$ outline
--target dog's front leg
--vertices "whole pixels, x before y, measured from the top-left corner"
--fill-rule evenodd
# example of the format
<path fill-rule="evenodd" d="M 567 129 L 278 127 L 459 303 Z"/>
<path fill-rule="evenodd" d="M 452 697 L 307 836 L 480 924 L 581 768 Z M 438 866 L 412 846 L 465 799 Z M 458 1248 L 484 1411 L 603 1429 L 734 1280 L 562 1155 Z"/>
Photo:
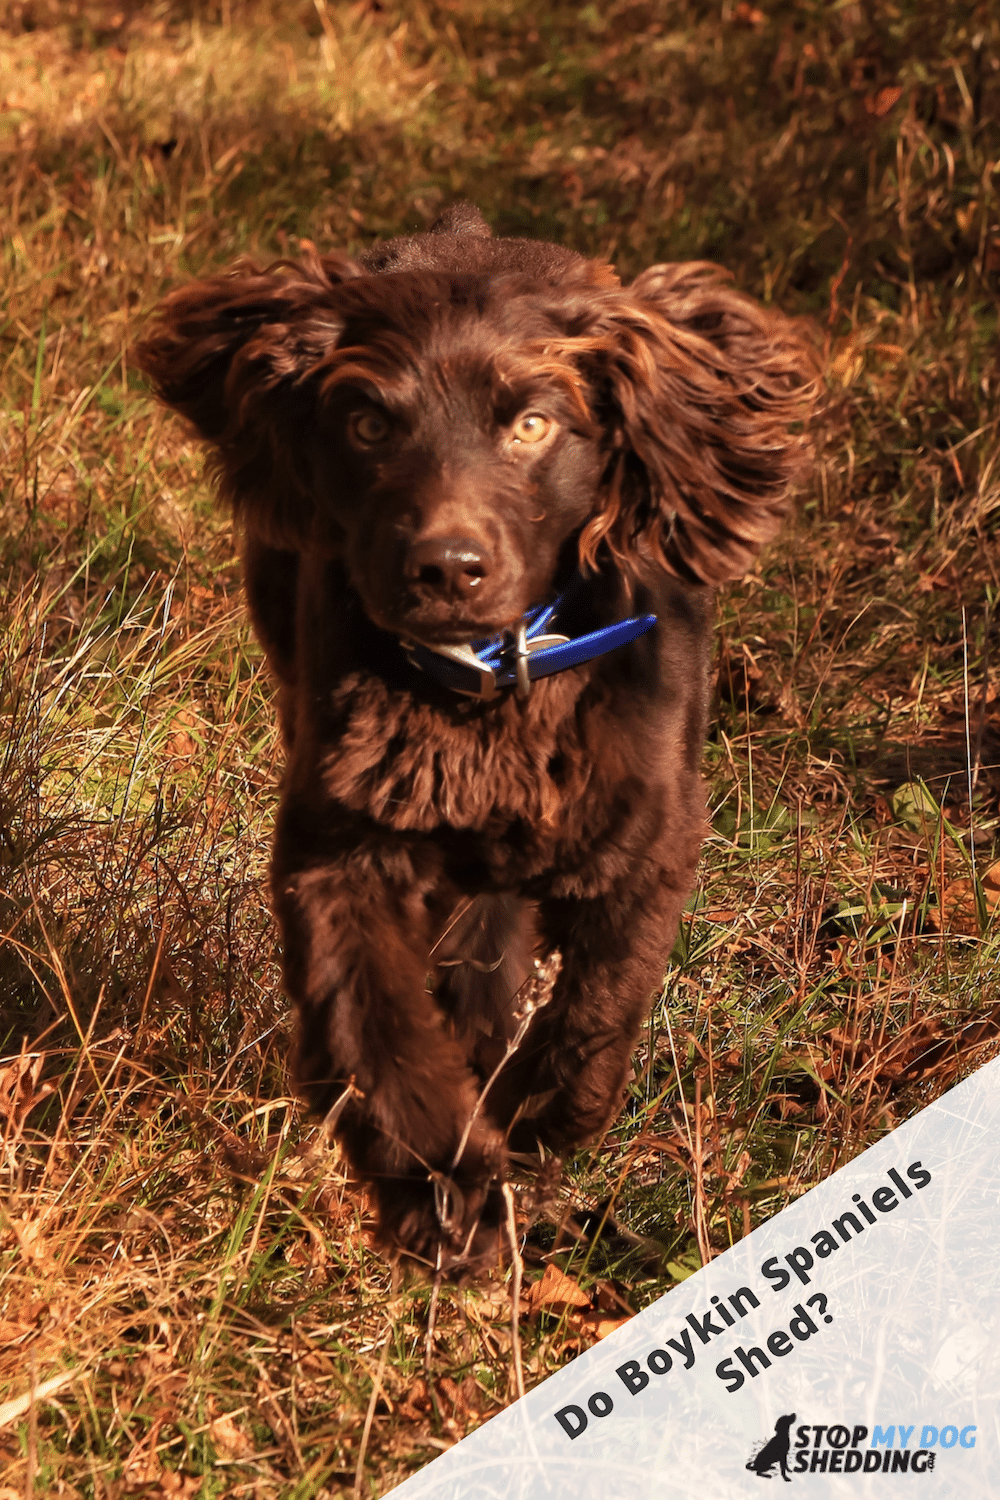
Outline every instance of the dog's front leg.
<path fill-rule="evenodd" d="M 495 1256 L 502 1211 L 503 1138 L 477 1109 L 478 1083 L 426 985 L 434 883 L 417 869 L 408 849 L 374 842 L 298 867 L 281 829 L 275 856 L 274 898 L 283 938 L 285 982 L 297 1014 L 296 1080 L 316 1108 L 329 1112 L 355 1171 L 372 1187 L 378 1203 L 381 1235 L 387 1245 L 434 1268 L 482 1264 Z"/>
<path fill-rule="evenodd" d="M 561 950 L 562 968 L 550 1001 L 535 1017 L 518 1052 L 499 1081 L 499 1117 L 515 1122 L 509 1136 L 516 1149 L 530 1150 L 535 1139 L 562 1153 L 595 1138 L 613 1119 L 620 1108 L 630 1068 L 630 1059 L 653 994 L 660 986 L 694 869 L 657 869 L 636 880 L 634 886 L 597 899 L 548 901 L 539 903 L 545 946 Z"/>

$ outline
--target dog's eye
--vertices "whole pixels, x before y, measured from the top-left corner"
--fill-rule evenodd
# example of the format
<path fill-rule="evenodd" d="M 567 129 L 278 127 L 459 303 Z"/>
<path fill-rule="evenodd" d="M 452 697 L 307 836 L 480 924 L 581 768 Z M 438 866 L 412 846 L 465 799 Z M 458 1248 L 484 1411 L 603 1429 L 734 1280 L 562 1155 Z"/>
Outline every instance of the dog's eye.
<path fill-rule="evenodd" d="M 348 436 L 353 445 L 360 448 L 372 447 L 384 441 L 389 434 L 390 426 L 388 419 L 373 408 L 350 413 L 347 426 Z"/>
<path fill-rule="evenodd" d="M 522 414 L 514 424 L 511 430 L 513 441 L 526 444 L 535 444 L 547 437 L 554 425 L 551 419 L 538 412 L 529 411 Z"/>

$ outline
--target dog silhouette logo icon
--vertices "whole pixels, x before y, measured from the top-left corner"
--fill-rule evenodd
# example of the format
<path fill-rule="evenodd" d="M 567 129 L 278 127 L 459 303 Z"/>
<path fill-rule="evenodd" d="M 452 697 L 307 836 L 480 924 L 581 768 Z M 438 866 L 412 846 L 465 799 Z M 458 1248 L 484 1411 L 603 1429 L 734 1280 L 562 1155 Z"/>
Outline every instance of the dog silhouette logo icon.
<path fill-rule="evenodd" d="M 796 1418 L 794 1412 L 776 1419 L 774 1435 L 767 1440 L 746 1466 L 748 1470 L 755 1472 L 760 1477 L 771 1478 L 777 1468 L 786 1482 L 792 1482 L 788 1470 L 788 1460 L 791 1428 Z"/>

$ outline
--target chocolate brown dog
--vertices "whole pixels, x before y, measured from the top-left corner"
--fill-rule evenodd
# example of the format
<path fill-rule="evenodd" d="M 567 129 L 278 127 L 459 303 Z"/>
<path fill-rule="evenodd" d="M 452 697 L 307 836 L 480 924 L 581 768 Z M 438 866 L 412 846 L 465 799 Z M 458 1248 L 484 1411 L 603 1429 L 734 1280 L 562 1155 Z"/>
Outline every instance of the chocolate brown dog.
<path fill-rule="evenodd" d="M 248 605 L 278 686 L 287 760 L 271 873 L 288 989 L 297 1014 L 296 1080 L 318 1110 L 332 1111 L 354 1170 L 375 1190 L 386 1245 L 454 1276 L 496 1257 L 507 1149 L 566 1151 L 596 1136 L 619 1110 L 637 1032 L 660 981 L 698 858 L 705 814 L 698 770 L 705 727 L 712 584 L 739 576 L 778 527 L 800 448 L 795 429 L 808 405 L 811 357 L 790 322 L 730 289 L 723 273 L 705 264 L 655 266 L 623 289 L 611 267 L 550 244 L 493 238 L 476 209 L 459 204 L 423 235 L 390 241 L 357 257 L 313 254 L 263 270 L 248 263 L 175 292 L 138 352 L 157 393 L 210 444 L 216 476 L 241 530 Z M 562 966 L 545 1004 L 530 1006 L 532 961 L 558 951 Z"/>

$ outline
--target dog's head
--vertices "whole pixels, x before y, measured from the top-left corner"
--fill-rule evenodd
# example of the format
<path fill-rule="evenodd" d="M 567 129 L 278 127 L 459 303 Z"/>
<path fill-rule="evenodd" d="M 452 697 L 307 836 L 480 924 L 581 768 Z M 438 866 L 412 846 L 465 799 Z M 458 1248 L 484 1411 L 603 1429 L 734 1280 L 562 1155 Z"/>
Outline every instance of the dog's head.
<path fill-rule="evenodd" d="M 809 347 L 792 323 L 731 290 L 719 270 L 703 265 L 656 266 L 623 290 L 609 267 L 530 242 L 489 240 L 479 229 L 398 242 L 413 249 L 370 268 L 342 257 L 309 255 L 262 270 L 248 263 L 172 294 L 137 355 L 160 395 L 213 445 L 218 476 L 242 526 L 276 546 L 341 555 L 370 618 L 388 630 L 435 644 L 464 641 L 511 626 L 530 606 L 550 598 L 559 578 L 607 547 L 623 565 L 646 553 L 683 578 L 709 584 L 740 575 L 780 523 L 799 449 L 794 425 L 805 415 L 811 374 Z"/>

